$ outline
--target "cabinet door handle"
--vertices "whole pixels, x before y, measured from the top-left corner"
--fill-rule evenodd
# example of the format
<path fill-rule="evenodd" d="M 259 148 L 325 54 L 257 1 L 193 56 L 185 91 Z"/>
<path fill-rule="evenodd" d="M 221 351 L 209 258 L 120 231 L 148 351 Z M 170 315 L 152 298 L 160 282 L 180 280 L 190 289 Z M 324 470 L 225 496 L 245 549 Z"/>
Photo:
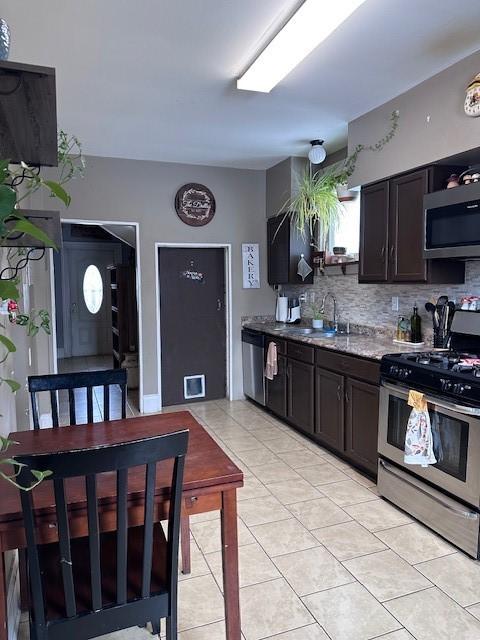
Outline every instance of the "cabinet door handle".
<path fill-rule="evenodd" d="M 384 244 L 381 248 L 381 257 L 383 258 L 385 255 L 386 248 Z"/>
<path fill-rule="evenodd" d="M 337 387 L 337 398 L 340 403 L 341 400 L 341 387 L 340 383 Z"/>
<path fill-rule="evenodd" d="M 345 399 L 346 403 L 349 403 L 350 401 L 348 392 L 346 390 L 345 395 Z"/>
<path fill-rule="evenodd" d="M 391 245 L 390 250 L 390 258 L 393 259 L 395 251 L 395 245 Z"/>

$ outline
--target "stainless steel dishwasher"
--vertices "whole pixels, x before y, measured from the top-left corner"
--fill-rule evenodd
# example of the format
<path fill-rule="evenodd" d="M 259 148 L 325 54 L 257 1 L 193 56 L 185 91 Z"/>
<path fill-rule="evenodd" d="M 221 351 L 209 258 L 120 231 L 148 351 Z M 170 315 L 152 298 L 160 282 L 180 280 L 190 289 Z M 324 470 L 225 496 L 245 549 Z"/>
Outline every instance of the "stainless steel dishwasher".
<path fill-rule="evenodd" d="M 264 355 L 264 349 L 265 339 L 262 333 L 246 328 L 242 329 L 242 351 L 243 373 L 243 386 L 244 394 L 261 405 L 265 405 Z"/>

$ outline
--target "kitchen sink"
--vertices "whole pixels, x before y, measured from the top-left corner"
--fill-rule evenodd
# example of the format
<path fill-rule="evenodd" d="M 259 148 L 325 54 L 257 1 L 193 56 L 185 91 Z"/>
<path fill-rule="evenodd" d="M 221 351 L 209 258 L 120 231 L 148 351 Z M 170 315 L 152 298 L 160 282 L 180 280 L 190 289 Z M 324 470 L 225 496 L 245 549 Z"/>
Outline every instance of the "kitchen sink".
<path fill-rule="evenodd" d="M 322 330 L 306 327 L 292 327 L 285 329 L 285 333 L 290 333 L 296 335 L 307 335 L 312 337 L 321 338 L 335 337 L 335 331 L 326 329 L 327 330 Z"/>
<path fill-rule="evenodd" d="M 309 336 L 313 338 L 340 338 L 344 337 L 346 338 L 358 335 L 352 332 L 348 333 L 344 331 L 335 331 L 329 328 L 321 329 L 315 329 L 311 327 L 287 326 L 282 326 L 274 327 L 274 331 L 281 331 L 287 334 L 303 336 Z"/>
<path fill-rule="evenodd" d="M 291 333 L 302 335 L 308 335 L 313 333 L 316 331 L 312 328 L 306 327 L 289 327 L 284 329 L 286 332 Z"/>

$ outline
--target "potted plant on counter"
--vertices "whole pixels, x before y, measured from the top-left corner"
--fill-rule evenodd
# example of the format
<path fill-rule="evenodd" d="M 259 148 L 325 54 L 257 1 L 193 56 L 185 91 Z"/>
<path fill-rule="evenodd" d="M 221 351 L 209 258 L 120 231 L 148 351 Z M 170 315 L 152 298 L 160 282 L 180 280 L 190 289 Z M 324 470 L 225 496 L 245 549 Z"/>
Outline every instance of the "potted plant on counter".
<path fill-rule="evenodd" d="M 312 327 L 319 330 L 323 329 L 324 321 L 324 314 L 322 308 L 318 305 L 312 304 L 310 308 L 312 315 Z"/>

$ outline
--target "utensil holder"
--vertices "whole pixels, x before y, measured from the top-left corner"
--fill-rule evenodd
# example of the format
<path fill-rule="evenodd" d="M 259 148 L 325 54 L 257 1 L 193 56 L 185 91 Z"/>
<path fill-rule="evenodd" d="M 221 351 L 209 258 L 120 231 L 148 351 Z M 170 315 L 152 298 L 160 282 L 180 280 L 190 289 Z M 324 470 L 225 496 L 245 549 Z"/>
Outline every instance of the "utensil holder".
<path fill-rule="evenodd" d="M 449 336 L 449 333 L 445 330 L 441 330 L 438 328 L 434 330 L 433 337 L 433 348 L 447 348 Z"/>

